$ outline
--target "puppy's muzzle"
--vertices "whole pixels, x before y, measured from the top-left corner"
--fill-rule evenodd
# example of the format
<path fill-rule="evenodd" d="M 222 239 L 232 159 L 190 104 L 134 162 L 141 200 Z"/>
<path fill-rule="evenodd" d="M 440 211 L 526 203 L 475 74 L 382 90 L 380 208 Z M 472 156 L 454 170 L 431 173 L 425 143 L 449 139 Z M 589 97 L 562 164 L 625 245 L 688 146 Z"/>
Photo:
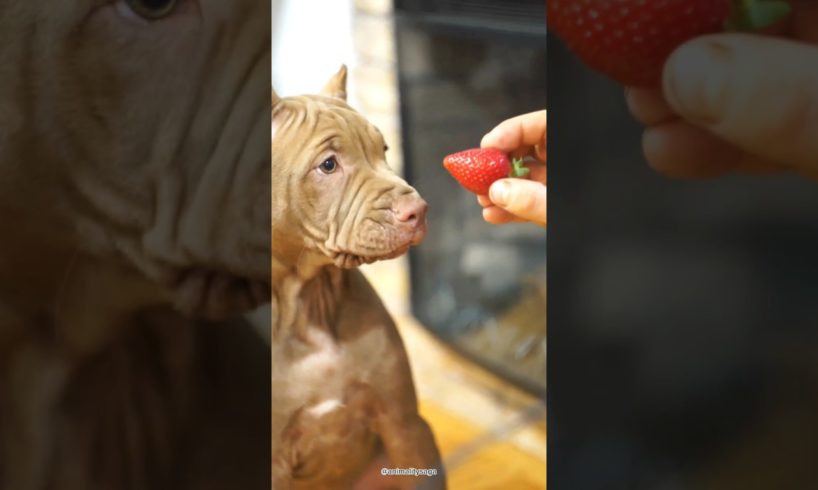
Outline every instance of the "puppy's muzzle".
<path fill-rule="evenodd" d="M 414 245 L 421 243 L 426 234 L 426 215 L 428 204 L 416 192 L 398 197 L 393 204 L 392 210 L 394 214 L 396 226 L 400 233 L 406 237 L 406 241 Z"/>

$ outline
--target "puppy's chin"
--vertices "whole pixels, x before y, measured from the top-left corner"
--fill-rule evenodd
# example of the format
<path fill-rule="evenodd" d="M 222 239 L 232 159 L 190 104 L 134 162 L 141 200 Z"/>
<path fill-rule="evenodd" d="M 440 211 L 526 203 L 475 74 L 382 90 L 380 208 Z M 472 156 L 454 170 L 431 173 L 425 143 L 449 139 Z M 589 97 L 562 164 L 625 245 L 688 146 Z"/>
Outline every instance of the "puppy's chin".
<path fill-rule="evenodd" d="M 332 258 L 333 262 L 337 267 L 345 269 L 353 269 L 365 264 L 370 264 L 378 261 L 394 259 L 406 253 L 413 243 L 408 243 L 391 251 L 380 254 L 367 254 L 361 255 L 350 252 L 342 252 L 335 254 Z"/>
<path fill-rule="evenodd" d="M 418 245 L 422 242 L 426 234 L 426 224 L 424 222 L 410 230 L 407 230 L 400 235 L 400 241 L 390 249 L 374 252 L 370 250 L 363 252 L 347 249 L 332 253 L 329 257 L 336 267 L 346 269 L 353 269 L 365 264 L 370 264 L 378 261 L 394 259 L 403 255 L 413 246 Z"/>

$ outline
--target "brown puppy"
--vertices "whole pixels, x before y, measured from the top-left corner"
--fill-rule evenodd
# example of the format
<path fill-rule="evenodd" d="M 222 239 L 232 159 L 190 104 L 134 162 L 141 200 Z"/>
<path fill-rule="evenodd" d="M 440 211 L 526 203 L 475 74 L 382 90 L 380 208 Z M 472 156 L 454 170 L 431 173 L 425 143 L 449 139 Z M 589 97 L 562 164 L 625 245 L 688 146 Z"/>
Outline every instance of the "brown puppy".
<path fill-rule="evenodd" d="M 446 488 L 440 457 L 429 427 L 417 412 L 417 402 L 407 357 L 394 324 L 377 296 L 356 266 L 398 256 L 424 238 L 426 205 L 417 192 L 390 169 L 385 161 L 385 143 L 380 132 L 346 104 L 346 67 L 342 67 L 319 95 L 273 99 L 272 150 L 272 279 L 273 301 L 272 392 L 275 400 L 272 413 L 273 489 L 329 490 L 352 489 L 368 468 L 434 469 L 435 476 L 382 476 L 380 488 Z"/>

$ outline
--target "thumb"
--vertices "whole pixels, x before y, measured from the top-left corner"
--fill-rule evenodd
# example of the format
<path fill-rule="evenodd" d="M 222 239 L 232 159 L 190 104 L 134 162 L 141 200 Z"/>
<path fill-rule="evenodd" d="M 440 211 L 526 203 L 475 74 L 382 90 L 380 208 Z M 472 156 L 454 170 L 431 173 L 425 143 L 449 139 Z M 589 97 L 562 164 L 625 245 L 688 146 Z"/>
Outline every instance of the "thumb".
<path fill-rule="evenodd" d="M 544 225 L 547 220 L 547 188 L 542 183 L 530 180 L 511 178 L 499 180 L 492 185 L 489 191 L 489 197 L 495 205 L 520 218 Z"/>
<path fill-rule="evenodd" d="M 687 43 L 675 51 L 665 65 L 663 87 L 667 101 L 680 116 L 753 155 L 812 174 L 818 170 L 818 65 L 818 47 L 777 38 L 742 34 L 721 34 L 702 37 Z"/>

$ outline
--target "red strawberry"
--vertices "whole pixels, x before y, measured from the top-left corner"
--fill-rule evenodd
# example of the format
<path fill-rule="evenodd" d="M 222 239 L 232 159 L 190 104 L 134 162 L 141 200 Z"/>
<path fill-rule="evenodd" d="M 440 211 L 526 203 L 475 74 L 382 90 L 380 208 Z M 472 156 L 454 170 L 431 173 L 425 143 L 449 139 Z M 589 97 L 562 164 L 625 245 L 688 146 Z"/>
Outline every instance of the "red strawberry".
<path fill-rule="evenodd" d="M 487 195 L 491 184 L 502 178 L 511 177 L 523 177 L 529 173 L 529 169 L 523 166 L 523 159 L 515 159 L 510 162 L 508 157 L 504 152 L 494 149 L 483 149 L 477 148 L 463 151 L 446 156 L 443 161 L 444 167 L 464 188 L 476 194 Z"/>
<path fill-rule="evenodd" d="M 790 11 L 790 5 L 784 0 L 546 0 L 548 25 L 565 44 L 572 51 L 590 67 L 625 85 L 656 87 L 660 84 L 663 65 L 671 53 L 683 43 L 701 35 L 731 30 L 759 31 L 782 20 Z"/>

